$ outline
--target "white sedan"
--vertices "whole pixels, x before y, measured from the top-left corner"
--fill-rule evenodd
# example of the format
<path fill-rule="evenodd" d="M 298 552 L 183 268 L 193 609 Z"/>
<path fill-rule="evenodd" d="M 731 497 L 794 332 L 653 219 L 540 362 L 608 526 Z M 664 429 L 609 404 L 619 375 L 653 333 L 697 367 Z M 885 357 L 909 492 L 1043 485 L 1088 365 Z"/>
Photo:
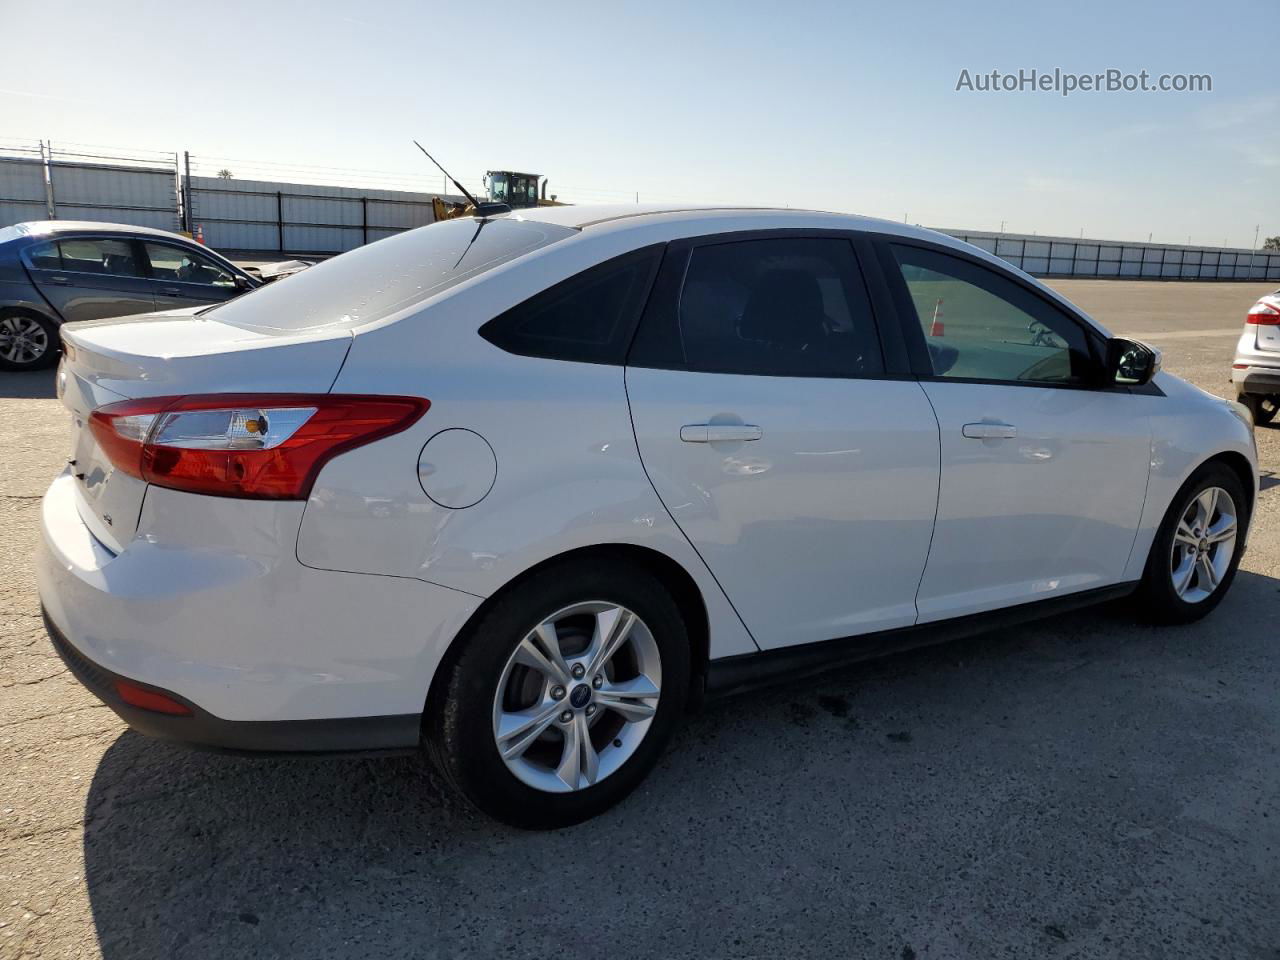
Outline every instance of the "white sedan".
<path fill-rule="evenodd" d="M 1221 601 L 1237 570 L 1257 492 L 1256 455 L 1248 413 L 1166 373 L 1152 348 L 1110 334 L 1050 289 L 980 250 L 927 230 L 857 217 L 782 210 L 554 207 L 443 222 L 373 243 L 215 308 L 66 326 L 58 391 L 74 422 L 72 459 L 45 496 L 38 583 L 53 644 L 83 682 L 140 732 L 209 746 L 262 751 L 427 750 L 461 793 L 490 815 L 526 828 L 580 822 L 619 801 L 649 772 L 687 708 L 712 695 L 1131 593 L 1144 616 L 1172 624 L 1201 618 Z"/>
<path fill-rule="evenodd" d="M 1270 424 L 1280 410 L 1280 289 L 1259 299 L 1247 313 L 1243 330 L 1238 342 L 1231 373 L 1231 379 L 1239 401 L 1249 409 L 1257 425 Z"/>

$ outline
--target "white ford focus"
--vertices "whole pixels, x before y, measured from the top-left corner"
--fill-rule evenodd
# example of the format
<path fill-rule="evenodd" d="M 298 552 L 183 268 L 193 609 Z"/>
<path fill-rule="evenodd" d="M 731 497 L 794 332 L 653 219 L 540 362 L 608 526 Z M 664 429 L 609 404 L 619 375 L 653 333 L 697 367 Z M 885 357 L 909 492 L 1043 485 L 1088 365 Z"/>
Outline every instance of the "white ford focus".
<path fill-rule="evenodd" d="M 493 816 L 528 827 L 575 823 L 619 801 L 648 773 L 686 709 L 699 698 L 1132 592 L 1155 620 L 1189 622 L 1219 603 L 1238 567 L 1258 484 L 1248 413 L 1159 370 L 1151 348 L 1112 336 L 1051 290 L 981 251 L 929 231 L 848 216 L 774 210 L 559 207 L 433 224 L 359 249 L 213 309 L 68 325 L 58 391 L 73 417 L 72 459 L 45 496 L 38 583 L 52 640 L 76 676 L 140 732 L 212 747 L 276 752 L 426 748 L 462 794 Z"/>

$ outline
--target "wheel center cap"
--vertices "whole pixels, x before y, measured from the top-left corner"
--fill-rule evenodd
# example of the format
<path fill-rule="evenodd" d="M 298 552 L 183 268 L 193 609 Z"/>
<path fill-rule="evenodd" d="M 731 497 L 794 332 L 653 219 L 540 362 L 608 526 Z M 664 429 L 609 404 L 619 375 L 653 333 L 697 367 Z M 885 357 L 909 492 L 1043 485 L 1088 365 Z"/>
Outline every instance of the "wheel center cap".
<path fill-rule="evenodd" d="M 590 701 L 592 697 L 592 691 L 588 684 L 579 684 L 573 688 L 570 694 L 569 699 L 571 706 L 577 709 L 584 708 Z"/>
<path fill-rule="evenodd" d="M 1202 555 L 1208 551 L 1208 542 L 1206 538 L 1202 538 L 1199 542 L 1198 550 Z"/>

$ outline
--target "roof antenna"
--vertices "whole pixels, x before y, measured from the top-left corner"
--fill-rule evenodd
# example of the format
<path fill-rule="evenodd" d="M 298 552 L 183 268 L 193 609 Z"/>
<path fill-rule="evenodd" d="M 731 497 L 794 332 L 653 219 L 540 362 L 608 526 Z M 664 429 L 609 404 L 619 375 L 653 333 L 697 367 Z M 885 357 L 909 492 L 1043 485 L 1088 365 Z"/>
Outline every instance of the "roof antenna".
<path fill-rule="evenodd" d="M 412 140 L 415 145 L 441 172 L 460 192 L 471 204 L 475 209 L 476 217 L 485 217 L 512 212 L 509 204 L 490 202 L 480 202 L 458 181 L 450 175 L 418 141 Z"/>

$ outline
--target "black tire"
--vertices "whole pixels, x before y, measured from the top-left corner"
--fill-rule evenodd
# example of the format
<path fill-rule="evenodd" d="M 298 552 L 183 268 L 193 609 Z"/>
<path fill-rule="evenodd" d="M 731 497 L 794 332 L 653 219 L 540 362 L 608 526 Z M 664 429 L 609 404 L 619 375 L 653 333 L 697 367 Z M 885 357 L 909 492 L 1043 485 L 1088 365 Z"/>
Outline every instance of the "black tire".
<path fill-rule="evenodd" d="M 1280 411 L 1280 397 L 1273 395 L 1254 395 L 1246 394 L 1241 396 L 1240 400 L 1251 412 L 1255 425 L 1260 426 L 1269 425 Z"/>
<path fill-rule="evenodd" d="M 425 741 L 429 754 L 451 785 L 478 809 L 507 824 L 526 829 L 550 829 L 572 825 L 598 815 L 626 797 L 652 769 L 684 715 L 690 680 L 690 648 L 686 625 L 672 596 L 648 570 L 630 561 L 571 560 L 548 567 L 508 588 L 454 645 L 433 688 L 425 719 Z M 494 699 L 505 665 L 519 643 L 538 624 L 557 611 L 583 601 L 606 601 L 633 611 L 649 628 L 661 657 L 661 692 L 653 719 L 639 744 L 620 767 L 594 784 L 572 792 L 552 793 L 529 786 L 510 770 L 500 756 L 493 732 Z"/>
<path fill-rule="evenodd" d="M 1245 544 L 1250 518 L 1248 496 L 1237 474 L 1222 462 L 1212 462 L 1198 469 L 1175 496 L 1153 542 L 1144 574 L 1136 599 L 1140 613 L 1149 621 L 1162 624 L 1184 624 L 1198 621 L 1216 608 L 1228 591 L 1235 577 Z M 1236 536 L 1234 552 L 1227 570 L 1211 593 L 1197 602 L 1188 602 L 1178 595 L 1171 572 L 1173 541 L 1180 520 L 1190 507 L 1193 500 L 1210 487 L 1219 487 L 1231 496 L 1236 514 Z"/>
<path fill-rule="evenodd" d="M 0 370 L 11 371 L 26 371 L 47 368 L 56 362 L 60 353 L 60 337 L 57 325 L 45 318 L 30 312 L 18 310 L 0 311 Z M 42 335 L 43 350 L 32 359 L 15 359 L 3 356 L 11 341 L 12 332 L 7 329 L 7 324 L 19 323 L 28 328 L 33 323 Z"/>

